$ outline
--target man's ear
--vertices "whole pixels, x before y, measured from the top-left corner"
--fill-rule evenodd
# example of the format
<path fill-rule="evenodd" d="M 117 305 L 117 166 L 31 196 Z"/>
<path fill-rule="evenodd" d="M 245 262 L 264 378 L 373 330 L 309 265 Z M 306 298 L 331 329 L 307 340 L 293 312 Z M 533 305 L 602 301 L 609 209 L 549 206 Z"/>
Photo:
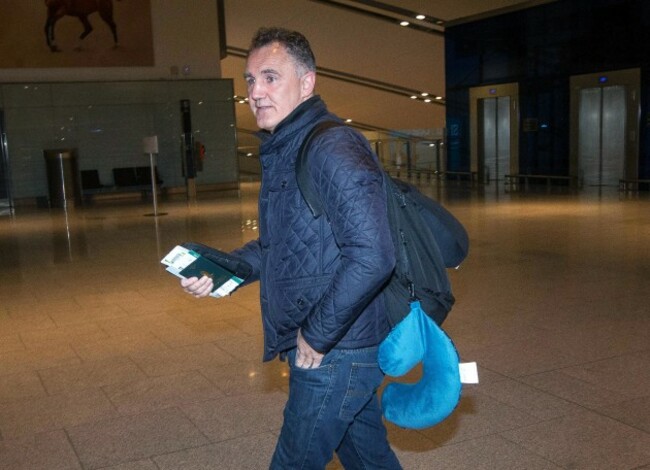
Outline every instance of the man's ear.
<path fill-rule="evenodd" d="M 301 84 L 302 98 L 306 98 L 310 97 L 313 93 L 315 88 L 316 77 L 316 73 L 313 71 L 307 71 L 301 78 Z"/>

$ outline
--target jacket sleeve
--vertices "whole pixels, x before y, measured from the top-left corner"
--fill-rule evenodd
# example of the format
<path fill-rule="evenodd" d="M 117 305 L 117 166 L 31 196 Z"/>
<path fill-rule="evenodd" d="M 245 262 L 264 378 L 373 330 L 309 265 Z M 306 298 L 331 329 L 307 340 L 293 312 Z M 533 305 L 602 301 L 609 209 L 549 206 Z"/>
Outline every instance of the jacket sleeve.
<path fill-rule="evenodd" d="M 241 247 L 231 252 L 232 255 L 240 257 L 250 264 L 253 268 L 251 274 L 242 285 L 243 286 L 250 284 L 260 279 L 261 253 L 261 248 L 258 238 L 247 243 Z"/>
<path fill-rule="evenodd" d="M 312 347 L 322 353 L 326 353 L 338 343 L 368 304 L 377 294 L 392 272 L 395 264 L 395 254 L 388 223 L 386 201 L 381 170 L 365 138 L 349 127 L 340 127 L 327 131 L 315 138 L 310 149 L 308 170 L 312 181 L 321 197 L 325 213 L 340 252 L 340 263 L 322 298 L 314 306 L 301 326 L 302 335 Z"/>

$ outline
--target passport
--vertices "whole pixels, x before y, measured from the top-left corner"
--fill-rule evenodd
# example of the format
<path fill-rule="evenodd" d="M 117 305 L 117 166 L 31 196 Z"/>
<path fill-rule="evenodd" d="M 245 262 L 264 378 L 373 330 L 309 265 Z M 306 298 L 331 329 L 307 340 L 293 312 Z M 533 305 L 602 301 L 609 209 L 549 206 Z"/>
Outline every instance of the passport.
<path fill-rule="evenodd" d="M 160 262 L 168 267 L 165 270 L 180 278 L 186 278 L 207 276 L 213 279 L 214 286 L 210 296 L 215 297 L 223 297 L 233 292 L 244 280 L 228 269 L 212 260 L 202 255 L 195 251 L 180 245 L 176 245 Z"/>

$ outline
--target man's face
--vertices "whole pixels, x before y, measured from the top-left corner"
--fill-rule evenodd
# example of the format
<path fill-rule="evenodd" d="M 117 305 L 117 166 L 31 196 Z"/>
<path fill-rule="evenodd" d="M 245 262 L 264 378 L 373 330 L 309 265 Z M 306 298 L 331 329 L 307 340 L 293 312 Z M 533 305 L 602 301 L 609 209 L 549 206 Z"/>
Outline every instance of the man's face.
<path fill-rule="evenodd" d="M 277 43 L 273 43 L 250 52 L 247 62 L 245 76 L 250 106 L 256 119 L 258 127 L 273 133 L 277 125 L 293 111 L 298 105 L 312 96 L 315 82 L 315 72 L 306 72 L 302 76 L 298 76 L 295 63 L 284 47 Z"/>

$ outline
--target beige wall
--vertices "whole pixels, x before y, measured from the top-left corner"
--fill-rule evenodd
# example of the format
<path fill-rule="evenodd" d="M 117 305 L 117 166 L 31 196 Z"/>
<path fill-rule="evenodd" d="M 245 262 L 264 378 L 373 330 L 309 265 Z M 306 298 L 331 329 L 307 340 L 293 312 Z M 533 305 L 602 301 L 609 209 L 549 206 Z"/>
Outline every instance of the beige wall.
<path fill-rule="evenodd" d="M 78 68 L 74 67 L 30 68 L 3 68 L 0 57 L 0 82 L 83 81 L 116 80 L 197 79 L 220 78 L 218 19 L 216 0 L 150 0 L 155 65 L 144 67 L 96 67 Z M 92 24 L 97 23 L 96 31 L 104 27 L 99 19 L 90 17 Z M 183 74 L 185 66 L 189 66 L 189 74 Z M 120 8 L 120 2 L 115 2 L 115 9 Z M 42 43 L 45 48 L 45 39 L 43 35 Z"/>

